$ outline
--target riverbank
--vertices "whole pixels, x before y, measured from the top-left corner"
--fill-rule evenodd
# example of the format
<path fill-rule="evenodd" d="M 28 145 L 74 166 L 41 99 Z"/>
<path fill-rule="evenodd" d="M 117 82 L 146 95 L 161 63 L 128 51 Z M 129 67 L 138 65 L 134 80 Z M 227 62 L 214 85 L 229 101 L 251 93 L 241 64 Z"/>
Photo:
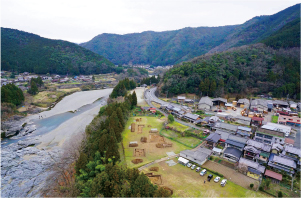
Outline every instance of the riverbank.
<path fill-rule="evenodd" d="M 9 144 L 8 146 L 2 147 L 1 157 L 1 193 L 3 197 L 17 197 L 42 196 L 42 191 L 44 187 L 48 187 L 46 180 L 53 172 L 53 167 L 58 160 L 59 162 L 65 147 L 68 147 L 69 142 L 74 136 L 79 137 L 77 134 L 84 133 L 85 128 L 93 119 L 98 112 L 101 106 L 105 105 L 108 97 L 112 90 L 113 89 L 106 89 L 104 90 L 98 90 L 75 93 L 66 97 L 53 108 L 49 111 L 43 112 L 40 114 L 45 118 L 39 120 L 39 115 L 31 115 L 24 119 L 29 125 L 39 121 L 46 121 L 51 119 L 55 121 L 56 118 L 61 119 L 61 116 L 66 114 L 66 112 L 71 116 L 54 129 L 46 133 L 38 133 L 41 128 L 25 136 L 20 140 L 16 139 L 16 142 Z M 80 109 L 80 112 L 74 113 L 68 113 L 70 111 L 74 111 Z M 102 98 L 99 102 L 93 103 L 95 101 L 100 98 Z M 90 107 L 83 108 L 86 104 Z M 47 124 L 46 130 L 49 126 Z"/>

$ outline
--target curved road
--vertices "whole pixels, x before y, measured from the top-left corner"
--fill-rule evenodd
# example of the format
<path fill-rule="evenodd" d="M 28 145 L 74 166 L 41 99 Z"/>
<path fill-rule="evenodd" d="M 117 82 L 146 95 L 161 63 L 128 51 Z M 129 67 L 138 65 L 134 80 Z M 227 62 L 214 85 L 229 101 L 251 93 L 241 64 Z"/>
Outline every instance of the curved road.
<path fill-rule="evenodd" d="M 153 106 L 151 102 L 155 102 L 161 105 L 167 105 L 171 103 L 169 103 L 159 99 L 155 96 L 155 92 L 157 88 L 158 87 L 154 87 L 154 88 L 147 89 L 144 94 L 145 101 L 147 102 L 150 107 L 154 107 L 155 108 L 167 117 L 168 115 L 168 114 L 161 110 Z M 176 118 L 175 117 L 175 121 L 189 127 L 200 130 L 204 130 L 204 129 L 193 124 L 185 122 Z M 173 103 L 172 105 L 176 107 L 181 108 L 181 105 L 175 104 Z"/>

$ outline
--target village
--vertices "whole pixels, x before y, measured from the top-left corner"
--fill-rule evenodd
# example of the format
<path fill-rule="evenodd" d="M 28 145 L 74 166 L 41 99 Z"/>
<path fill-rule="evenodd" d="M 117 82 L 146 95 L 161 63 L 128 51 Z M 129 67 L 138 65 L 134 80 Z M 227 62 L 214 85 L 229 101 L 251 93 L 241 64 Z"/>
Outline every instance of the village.
<path fill-rule="evenodd" d="M 284 196 L 297 196 L 300 191 L 300 161 L 301 157 L 300 140 L 300 103 L 289 101 L 273 100 L 262 95 L 250 100 L 245 98 L 236 101 L 232 99 L 203 97 L 198 100 L 182 95 L 172 98 L 158 98 L 155 93 L 156 87 L 142 87 L 135 90 L 140 99 L 140 107 L 135 110 L 123 133 L 124 163 L 129 167 L 135 167 L 144 172 L 154 183 L 173 190 L 174 196 L 217 196 L 226 195 L 235 197 L 242 196 L 246 197 L 255 196 L 276 196 L 280 190 Z M 168 115 L 173 115 L 175 121 L 171 123 L 167 120 Z M 210 194 L 202 194 L 202 189 L 207 189 L 209 185 Z M 185 185 L 186 193 L 181 191 Z M 193 190 L 193 186 L 197 187 L 198 190 Z M 210 182 L 211 178 L 215 182 Z M 238 190 L 232 192 L 234 188 Z"/>

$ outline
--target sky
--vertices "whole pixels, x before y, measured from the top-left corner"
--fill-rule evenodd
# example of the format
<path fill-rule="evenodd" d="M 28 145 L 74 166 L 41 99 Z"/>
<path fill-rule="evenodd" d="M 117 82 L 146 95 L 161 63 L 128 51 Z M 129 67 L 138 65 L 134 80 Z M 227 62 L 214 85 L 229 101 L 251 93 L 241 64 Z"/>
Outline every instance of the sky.
<path fill-rule="evenodd" d="M 287 8 L 301 2 L 296 0 L 234 0 L 230 1 L 226 0 L 126 0 L 1 0 L 1 27 L 12 28 L 36 34 L 46 38 L 66 40 L 71 42 L 78 43 L 86 42 L 98 35 L 104 33 L 113 33 L 118 34 L 137 33 L 150 30 L 155 31 L 177 30 L 187 27 L 191 27 L 210 26 L 208 27 L 241 24 L 256 16 L 265 15 L 271 15 Z"/>

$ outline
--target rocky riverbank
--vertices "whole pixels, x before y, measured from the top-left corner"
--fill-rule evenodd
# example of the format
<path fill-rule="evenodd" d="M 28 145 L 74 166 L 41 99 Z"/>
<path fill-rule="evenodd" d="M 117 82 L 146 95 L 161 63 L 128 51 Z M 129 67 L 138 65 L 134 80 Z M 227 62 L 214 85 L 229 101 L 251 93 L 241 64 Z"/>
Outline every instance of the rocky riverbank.
<path fill-rule="evenodd" d="M 95 99 L 87 96 L 102 97 L 104 98 L 89 108 L 87 108 L 79 113 L 75 113 L 73 117 L 63 122 L 59 126 L 47 133 L 37 136 L 38 132 L 35 132 L 35 125 L 31 122 L 38 118 L 38 115 L 33 115 L 26 118 L 21 118 L 12 123 L 7 122 L 6 134 L 11 135 L 17 135 L 10 139 L 17 139 L 22 136 L 22 140 L 2 147 L 1 152 L 1 193 L 2 197 L 22 197 L 43 196 L 42 190 L 49 188 L 47 181 L 47 179 L 53 172 L 53 167 L 56 162 L 59 161 L 64 151 L 64 146 L 68 146 L 68 140 L 72 139 L 71 136 L 82 133 L 84 133 L 85 128 L 98 113 L 100 107 L 106 104 L 106 100 L 112 89 L 108 90 L 100 90 L 92 94 L 88 92 L 82 92 L 83 95 L 78 95 L 78 91 L 74 97 L 65 97 L 69 100 L 62 99 L 61 103 L 68 104 L 64 107 L 64 111 L 74 110 L 72 104 L 77 103 L 76 105 L 77 109 L 84 105 L 94 103 Z M 62 115 L 62 109 L 53 108 L 53 109 L 44 113 L 44 115 L 49 115 L 49 120 L 51 114 L 51 119 Z M 78 98 L 84 98 L 85 100 L 79 101 Z M 23 136 L 28 134 L 31 133 L 30 137 Z M 88 98 L 83 97 L 84 94 Z M 23 125 L 26 121 L 27 125 Z"/>

